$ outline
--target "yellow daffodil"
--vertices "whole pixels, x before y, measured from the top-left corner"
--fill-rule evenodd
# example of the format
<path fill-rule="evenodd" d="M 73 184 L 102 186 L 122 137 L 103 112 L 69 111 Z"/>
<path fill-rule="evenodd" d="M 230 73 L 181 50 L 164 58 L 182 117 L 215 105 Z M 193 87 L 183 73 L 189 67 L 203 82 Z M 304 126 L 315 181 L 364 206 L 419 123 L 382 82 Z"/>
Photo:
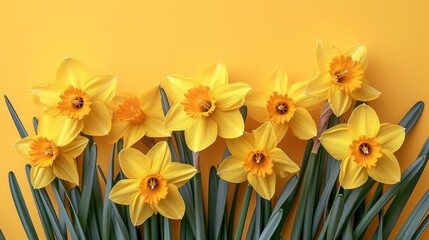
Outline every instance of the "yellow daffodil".
<path fill-rule="evenodd" d="M 116 106 L 113 115 L 113 119 L 112 128 L 109 134 L 110 140 L 114 142 L 118 141 L 122 136 L 124 139 L 124 147 L 126 148 L 130 147 L 144 136 L 153 137 L 163 137 L 170 136 L 170 132 L 163 128 L 163 124 L 164 116 L 162 110 L 159 90 L 158 88 L 154 88 L 144 93 L 140 99 L 132 95 L 128 96 L 117 96 L 114 101 Z"/>
<path fill-rule="evenodd" d="M 178 190 L 182 186 L 191 178 L 195 175 L 196 169 L 192 166 L 175 162 L 171 162 L 171 155 L 167 143 L 163 141 L 158 143 L 145 155 L 138 150 L 133 148 L 128 148 L 121 151 L 119 155 L 119 162 L 122 170 L 128 179 L 122 180 L 115 184 L 110 193 L 110 199 L 114 202 L 124 205 L 129 205 L 131 222 L 135 225 L 140 225 L 147 219 L 155 213 L 159 213 L 165 217 L 172 219 L 180 219 L 183 217 L 185 210 L 184 202 Z"/>
<path fill-rule="evenodd" d="M 218 175 L 226 181 L 234 183 L 240 183 L 248 180 L 257 193 L 263 198 L 268 200 L 272 198 L 275 192 L 276 174 L 279 174 L 282 178 L 286 177 L 288 173 L 298 172 L 299 168 L 281 149 L 276 147 L 277 141 L 274 129 L 271 123 L 267 122 L 262 125 L 251 133 L 245 132 L 243 136 L 235 139 L 227 139 L 226 143 L 232 155 L 224 160 L 220 165 L 218 169 Z"/>
<path fill-rule="evenodd" d="M 368 105 L 362 104 L 353 111 L 347 124 L 340 124 L 325 131 L 322 135 L 320 140 L 323 146 L 335 159 L 342 160 L 340 170 L 339 183 L 346 189 L 351 189 L 356 188 L 364 184 L 367 180 L 369 175 L 373 179 L 381 183 L 392 184 L 399 182 L 401 175 L 400 167 L 396 158 L 393 153 L 399 149 L 403 142 L 405 137 L 405 132 L 403 127 L 396 125 L 386 123 L 380 124 L 379 119 L 375 111 Z"/>
<path fill-rule="evenodd" d="M 45 107 L 46 113 L 52 116 L 66 116 L 74 121 L 78 122 L 78 126 L 82 126 L 82 132 L 88 135 L 97 136 L 104 136 L 110 131 L 111 125 L 111 117 L 106 105 L 113 99 L 116 88 L 116 77 L 112 76 L 104 76 L 92 77 L 86 67 L 78 61 L 70 58 L 65 58 L 58 68 L 55 84 L 42 84 L 33 88 L 32 91 L 35 101 Z"/>
<path fill-rule="evenodd" d="M 381 92 L 369 85 L 365 75 L 365 71 L 367 67 L 367 48 L 363 45 L 359 44 L 343 55 L 335 46 L 327 42 L 317 41 L 317 58 L 319 69 L 309 83 L 305 91 L 306 94 L 312 97 L 327 99 L 332 110 L 335 115 L 339 116 L 346 112 L 351 105 L 352 99 L 360 101 L 369 101 L 378 98 Z"/>
<path fill-rule="evenodd" d="M 217 135 L 227 139 L 234 138 L 242 135 L 244 130 L 244 122 L 238 109 L 243 105 L 245 96 L 250 90 L 250 85 L 243 83 L 228 83 L 228 78 L 227 71 L 224 65 L 220 64 L 206 66 L 196 77 L 187 77 L 175 75 L 167 77 L 167 90 L 169 95 L 175 104 L 171 108 L 166 116 L 164 127 L 169 130 L 184 130 L 186 142 L 190 149 L 195 152 L 203 150 L 212 144 L 216 139 Z"/>
<path fill-rule="evenodd" d="M 79 186 L 79 177 L 75 158 L 82 153 L 87 144 L 88 139 L 81 136 L 77 136 L 81 130 L 77 122 L 65 117 L 53 118 L 44 114 L 39 122 L 37 130 L 38 134 L 34 136 L 27 137 L 19 141 L 16 145 L 18 152 L 29 160 L 32 166 L 30 173 L 32 185 L 36 189 L 42 188 L 47 185 L 56 177 L 73 183 Z"/>
<path fill-rule="evenodd" d="M 249 109 L 249 115 L 259 122 L 263 122 L 267 121 L 272 122 L 277 136 L 281 141 L 289 126 L 295 136 L 301 139 L 309 139 L 316 136 L 317 130 L 315 123 L 307 109 L 312 107 L 320 102 L 305 95 L 304 92 L 307 82 L 302 81 L 291 84 L 285 72 L 278 68 L 268 78 L 265 91 L 254 91 L 250 92 L 246 99 L 246 103 Z"/>

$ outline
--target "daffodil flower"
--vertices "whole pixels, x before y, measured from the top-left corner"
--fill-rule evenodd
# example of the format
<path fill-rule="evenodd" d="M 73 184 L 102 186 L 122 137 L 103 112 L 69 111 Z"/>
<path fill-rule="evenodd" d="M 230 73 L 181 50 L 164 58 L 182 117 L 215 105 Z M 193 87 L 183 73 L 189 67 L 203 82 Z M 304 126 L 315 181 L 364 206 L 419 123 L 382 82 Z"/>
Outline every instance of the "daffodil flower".
<path fill-rule="evenodd" d="M 379 119 L 375 111 L 368 105 L 362 104 L 353 111 L 347 124 L 340 124 L 329 129 L 322 133 L 320 141 L 324 148 L 336 159 L 341 161 L 339 180 L 341 186 L 347 189 L 357 188 L 365 183 L 369 177 L 381 183 L 392 184 L 399 182 L 401 177 L 401 172 L 399 164 L 393 153 L 398 150 L 403 143 L 405 136 L 405 131 L 403 127 L 387 123 L 380 124 Z"/>
<path fill-rule="evenodd" d="M 235 139 L 227 139 L 226 143 L 232 155 L 224 160 L 220 165 L 218 169 L 218 174 L 223 180 L 234 183 L 240 183 L 248 180 L 258 194 L 265 199 L 270 200 L 273 196 L 275 192 L 276 174 L 279 174 L 282 178 L 286 177 L 288 173 L 295 173 L 300 169 L 281 149 L 276 147 L 277 143 L 277 139 L 272 124 L 268 122 L 262 125 L 251 133 L 245 132 L 243 136 Z"/>
<path fill-rule="evenodd" d="M 111 116 L 106 105 L 113 99 L 116 88 L 117 79 L 113 76 L 104 76 L 92 77 L 88 70 L 83 64 L 76 60 L 69 58 L 65 58 L 58 68 L 55 84 L 47 83 L 33 87 L 32 91 L 35 102 L 45 107 L 45 113 L 54 116 L 66 116 L 74 121 L 78 122 L 78 126 L 82 126 L 82 132 L 88 135 L 97 136 L 104 136 L 110 131 L 111 125 Z"/>
<path fill-rule="evenodd" d="M 309 96 L 323 99 L 327 99 L 332 110 L 335 115 L 339 116 L 348 110 L 352 102 L 352 99 L 360 101 L 368 101 L 373 100 L 379 97 L 380 92 L 371 86 L 366 78 L 365 73 L 367 66 L 367 48 L 363 45 L 359 44 L 349 51 L 343 54 L 334 46 L 327 42 L 317 41 L 317 58 L 319 69 L 314 76 L 306 88 L 305 93 Z"/>
<path fill-rule="evenodd" d="M 124 139 L 124 148 L 130 147 L 144 136 L 153 137 L 163 137 L 170 136 L 170 132 L 163 128 L 163 122 L 164 118 L 160 100 L 161 99 L 158 88 L 154 88 L 145 93 L 139 98 L 131 95 L 127 96 L 117 96 L 114 100 L 116 106 L 114 108 L 112 128 L 109 134 L 109 137 L 112 142 L 117 142 L 122 136 Z"/>
<path fill-rule="evenodd" d="M 158 143 L 145 155 L 138 150 L 133 148 L 128 148 L 121 151 L 119 155 L 119 163 L 122 170 L 128 179 L 122 180 L 115 184 L 110 193 L 110 199 L 114 202 L 124 205 L 129 205 L 131 222 L 135 225 L 140 225 L 147 219 L 155 213 L 159 213 L 165 217 L 171 219 L 181 219 L 185 211 L 185 204 L 178 190 L 182 186 L 191 178 L 195 175 L 196 169 L 192 166 L 175 162 L 171 162 L 171 155 L 167 143 L 164 141 Z"/>
<path fill-rule="evenodd" d="M 246 99 L 246 103 L 249 109 L 249 115 L 259 122 L 264 122 L 268 121 L 272 123 L 276 133 L 277 137 L 281 140 L 285 134 L 289 126 L 294 135 L 300 139 L 309 139 L 316 136 L 317 130 L 315 122 L 309 113 L 307 109 L 311 108 L 321 102 L 314 98 L 310 98 L 303 93 L 308 82 L 303 81 L 292 84 L 288 79 L 285 72 L 278 68 L 269 77 L 264 91 L 253 91 L 249 93 Z"/>
<path fill-rule="evenodd" d="M 39 121 L 37 130 L 38 134 L 34 136 L 29 136 L 19 141 L 16 145 L 18 152 L 29 160 L 31 164 L 30 176 L 32 185 L 36 189 L 42 188 L 49 184 L 56 177 L 73 183 L 79 186 L 79 179 L 77 167 L 75 159 L 82 153 L 87 144 L 88 139 L 81 136 L 77 136 L 81 130 L 76 121 L 63 117 L 53 118 L 44 114 Z"/>
<path fill-rule="evenodd" d="M 165 118 L 164 127 L 169 130 L 175 131 L 184 130 L 186 143 L 191 150 L 195 152 L 201 151 L 211 145 L 216 139 L 217 135 L 227 139 L 239 137 L 243 134 L 244 128 L 244 121 L 238 109 L 243 105 L 245 96 L 250 90 L 250 85 L 243 83 L 228 83 L 228 77 L 226 67 L 220 63 L 216 65 L 210 65 L 205 68 L 195 77 L 187 77 L 175 75 L 167 77 L 167 90 L 170 97 L 175 104 L 170 109 Z"/>

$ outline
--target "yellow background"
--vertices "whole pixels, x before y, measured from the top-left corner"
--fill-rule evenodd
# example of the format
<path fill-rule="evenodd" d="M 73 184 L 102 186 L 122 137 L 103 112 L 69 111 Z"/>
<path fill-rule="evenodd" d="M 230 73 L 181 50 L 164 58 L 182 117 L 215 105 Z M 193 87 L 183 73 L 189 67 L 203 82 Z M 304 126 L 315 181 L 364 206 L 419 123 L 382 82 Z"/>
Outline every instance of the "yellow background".
<path fill-rule="evenodd" d="M 366 44 L 369 54 L 368 80 L 383 93 L 379 99 L 371 103 L 378 112 L 382 122 L 397 123 L 405 112 L 418 100 L 427 101 L 428 91 L 429 37 L 427 25 L 429 21 L 429 2 L 421 0 L 412 2 L 397 1 L 303 1 L 135 1 L 15 1 L 3 0 L 0 4 L 0 92 L 10 98 L 28 130 L 32 130 L 31 117 L 41 115 L 41 110 L 32 104 L 29 89 L 36 84 L 54 80 L 57 64 L 66 56 L 78 58 L 96 74 L 114 74 L 119 77 L 118 91 L 140 94 L 149 85 L 154 85 L 164 80 L 166 75 L 173 73 L 194 74 L 208 63 L 221 62 L 228 67 L 230 81 L 246 81 L 256 88 L 263 85 L 265 79 L 277 66 L 283 68 L 292 80 L 307 80 L 316 69 L 315 46 L 316 39 L 328 40 L 345 51 L 357 43 Z M 15 171 L 27 199 L 33 219 L 38 219 L 24 172 L 25 159 L 18 155 L 13 146 L 19 138 L 2 100 L 0 104 L 1 147 L 0 160 L 0 227 L 8 239 L 24 239 L 24 232 L 13 204 L 8 185 L 8 171 Z M 419 148 L 429 133 L 428 121 L 429 113 L 425 111 L 421 119 L 397 155 L 403 171 L 414 160 Z M 202 170 L 206 179 L 209 166 L 218 163 L 223 152 L 224 142 L 220 141 L 203 153 Z M 282 146 L 295 161 L 299 162 L 304 143 L 288 135 Z M 404 212 L 406 216 L 428 187 L 428 170 L 425 171 Z M 40 236 L 44 236 L 39 222 L 36 226 Z M 288 222 L 285 233 L 291 228 L 292 222 Z"/>

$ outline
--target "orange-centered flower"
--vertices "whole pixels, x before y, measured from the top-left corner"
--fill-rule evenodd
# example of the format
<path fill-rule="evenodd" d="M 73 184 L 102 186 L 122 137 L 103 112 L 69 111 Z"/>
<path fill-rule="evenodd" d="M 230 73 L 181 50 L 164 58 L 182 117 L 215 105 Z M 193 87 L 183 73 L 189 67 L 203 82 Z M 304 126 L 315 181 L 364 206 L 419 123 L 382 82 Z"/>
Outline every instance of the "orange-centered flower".
<path fill-rule="evenodd" d="M 397 158 L 392 154 L 399 149 L 403 142 L 405 137 L 405 132 L 403 127 L 396 125 L 386 123 L 380 124 L 377 114 L 369 105 L 362 104 L 353 111 L 347 124 L 340 124 L 329 129 L 322 133 L 320 141 L 324 148 L 337 160 L 341 160 L 340 175 L 339 177 L 340 185 L 347 189 L 357 188 L 365 183 L 369 176 L 377 181 L 388 184 L 393 184 L 400 181 L 401 173 Z"/>
<path fill-rule="evenodd" d="M 227 139 L 226 143 L 232 155 L 224 160 L 220 165 L 218 169 L 218 175 L 226 181 L 234 183 L 240 183 L 248 180 L 258 194 L 263 198 L 268 200 L 272 198 L 275 192 L 276 174 L 279 174 L 282 178 L 286 177 L 288 173 L 295 173 L 300 169 L 281 149 L 276 147 L 277 143 L 277 139 L 272 124 L 268 122 L 262 125 L 251 133 L 245 132 L 243 136 L 235 139 Z"/>
<path fill-rule="evenodd" d="M 304 89 L 308 82 L 297 82 L 293 84 L 289 81 L 285 72 L 278 68 L 270 75 L 264 88 L 264 91 L 254 91 L 250 92 L 246 99 L 246 103 L 249 109 L 249 115 L 256 120 L 260 122 L 264 122 L 268 121 L 272 123 L 279 141 L 283 138 L 288 128 L 290 127 L 294 135 L 301 139 L 309 139 L 316 136 L 317 131 L 315 123 L 307 109 L 311 108 L 321 102 L 304 94 Z"/>
<path fill-rule="evenodd" d="M 128 148 L 121 151 L 119 155 L 119 162 L 122 170 L 128 179 L 121 180 L 113 187 L 110 193 L 110 199 L 116 203 L 130 206 L 130 216 L 131 220 L 134 225 L 140 225 L 147 219 L 155 213 L 159 213 L 165 217 L 172 219 L 181 219 L 185 211 L 185 204 L 178 190 L 182 186 L 191 178 L 195 175 L 196 169 L 189 165 L 173 162 L 171 162 L 171 157 L 167 142 L 159 142 L 145 155 L 138 150 L 133 148 Z"/>
<path fill-rule="evenodd" d="M 226 139 L 235 138 L 242 135 L 244 130 L 244 121 L 238 109 L 243 105 L 245 96 L 250 89 L 249 85 L 242 83 L 228 83 L 227 71 L 224 65 L 218 64 L 208 66 L 195 77 L 187 77 L 175 75 L 167 77 L 167 91 L 174 103 L 165 118 L 164 127 L 169 130 L 174 131 L 184 130 L 186 143 L 191 150 L 195 152 L 203 150 L 213 143 L 218 135 Z"/>
<path fill-rule="evenodd" d="M 163 120 L 164 118 L 161 106 L 159 88 L 153 88 L 142 95 L 142 97 L 138 98 L 134 96 L 117 96 L 114 100 L 114 107 L 112 128 L 108 136 L 113 143 L 124 137 L 124 147 L 126 148 L 130 147 L 144 136 L 153 137 L 163 137 L 170 136 L 170 132 L 163 128 Z"/>
<path fill-rule="evenodd" d="M 27 137 L 19 141 L 16 145 L 18 152 L 29 160 L 31 164 L 31 169 L 30 176 L 33 187 L 36 189 L 42 188 L 49 184 L 55 177 L 71 182 L 77 185 L 79 184 L 79 177 L 77 168 L 75 158 L 81 154 L 87 144 L 88 139 L 78 135 L 82 128 L 77 125 L 77 122 L 65 117 L 60 117 L 54 118 L 47 115 L 43 115 L 38 124 L 38 135 Z"/>
<path fill-rule="evenodd" d="M 319 69 L 306 87 L 305 92 L 309 96 L 321 99 L 327 99 L 334 114 L 339 116 L 346 112 L 351 105 L 352 99 L 360 101 L 368 101 L 373 100 L 379 97 L 380 92 L 371 86 L 366 79 L 365 72 L 367 65 L 367 51 L 364 45 L 358 45 L 343 55 L 338 49 L 328 42 L 317 41 L 317 57 Z"/>
<path fill-rule="evenodd" d="M 77 122 L 78 126 L 82 126 L 82 132 L 89 135 L 96 136 L 100 136 L 107 135 L 111 127 L 111 117 L 106 105 L 110 103 L 113 98 L 116 88 L 116 77 L 110 76 L 106 76 L 92 77 L 86 67 L 78 61 L 70 58 L 65 58 L 58 68 L 56 81 L 52 84 L 43 84 L 33 87 L 32 91 L 35 102 L 45 107 L 45 113 L 54 116 L 65 116 Z"/>

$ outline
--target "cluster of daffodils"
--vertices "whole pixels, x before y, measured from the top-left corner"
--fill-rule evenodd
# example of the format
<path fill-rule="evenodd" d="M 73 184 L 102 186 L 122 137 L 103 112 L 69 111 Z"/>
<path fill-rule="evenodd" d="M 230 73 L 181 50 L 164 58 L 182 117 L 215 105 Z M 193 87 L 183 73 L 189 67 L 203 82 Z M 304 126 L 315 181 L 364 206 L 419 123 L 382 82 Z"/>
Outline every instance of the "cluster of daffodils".
<path fill-rule="evenodd" d="M 268 77 L 266 89 L 252 90 L 248 84 L 239 82 L 229 83 L 227 71 L 223 64 L 208 65 L 195 76 L 172 75 L 167 77 L 165 88 L 170 99 L 173 103 L 165 118 L 162 112 L 159 89 L 151 89 L 139 96 L 116 93 L 117 79 L 113 76 L 92 76 L 86 67 L 76 60 L 67 57 L 59 66 L 55 83 L 40 84 L 32 89 L 35 102 L 44 108 L 44 114 L 39 120 L 37 135 L 28 137 L 18 142 L 15 148 L 31 162 L 31 181 L 34 188 L 44 188 L 56 177 L 79 186 L 79 178 L 76 161 L 88 143 L 86 136 L 107 136 L 113 144 L 123 138 L 124 148 L 119 155 L 119 165 L 127 178 L 116 183 L 110 194 L 111 200 L 119 204 L 129 205 L 131 221 L 138 226 L 156 212 L 168 218 L 177 219 L 183 218 L 185 206 L 178 189 L 196 174 L 198 167 L 172 161 L 169 146 L 165 141 L 158 142 L 145 154 L 132 146 L 144 137 L 154 138 L 170 137 L 172 131 L 183 131 L 187 146 L 194 152 L 200 152 L 214 143 L 218 136 L 225 139 L 231 155 L 218 166 L 218 175 L 227 182 L 238 183 L 247 181 L 263 199 L 271 199 L 275 194 L 277 174 L 282 178 L 299 171 L 299 167 L 277 146 L 289 128 L 298 139 L 320 141 L 324 148 L 335 158 L 342 161 L 339 182 L 346 189 L 356 188 L 364 184 L 369 177 L 380 182 L 391 184 L 400 181 L 400 170 L 398 162 L 393 154 L 403 143 L 405 134 L 404 129 L 398 125 L 380 124 L 377 114 L 370 106 L 362 104 L 351 113 L 348 123 L 335 126 L 323 132 L 324 125 L 318 127 L 308 111 L 326 101 L 331 113 L 338 117 L 346 113 L 354 101 L 369 101 L 378 97 L 381 93 L 371 86 L 366 78 L 367 56 L 366 47 L 358 45 L 348 52 L 342 53 L 330 43 L 317 41 L 317 60 L 320 68 L 309 81 L 290 82 L 283 70 L 277 69 Z M 239 110 L 244 104 L 248 107 L 249 115 L 262 125 L 250 133 L 244 131 L 245 122 Z"/>

